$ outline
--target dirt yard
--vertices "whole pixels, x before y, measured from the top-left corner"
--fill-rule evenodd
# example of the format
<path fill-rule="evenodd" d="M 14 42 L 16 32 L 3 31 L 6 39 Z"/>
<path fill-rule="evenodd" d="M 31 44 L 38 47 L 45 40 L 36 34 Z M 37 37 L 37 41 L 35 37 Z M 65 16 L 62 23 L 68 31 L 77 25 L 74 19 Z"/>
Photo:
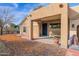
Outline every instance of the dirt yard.
<path fill-rule="evenodd" d="M 15 56 L 64 56 L 66 53 L 66 49 L 61 48 L 57 47 L 54 45 L 42 43 L 30 40 L 25 40 L 20 37 L 19 37 L 15 35 L 9 34 L 10 35 L 6 35 L 0 36 L 0 55 L 4 55 Z"/>
<path fill-rule="evenodd" d="M 16 41 L 21 40 L 21 37 L 13 34 L 9 34 L 7 35 L 0 35 L 0 39 L 2 40 L 9 41 Z"/>

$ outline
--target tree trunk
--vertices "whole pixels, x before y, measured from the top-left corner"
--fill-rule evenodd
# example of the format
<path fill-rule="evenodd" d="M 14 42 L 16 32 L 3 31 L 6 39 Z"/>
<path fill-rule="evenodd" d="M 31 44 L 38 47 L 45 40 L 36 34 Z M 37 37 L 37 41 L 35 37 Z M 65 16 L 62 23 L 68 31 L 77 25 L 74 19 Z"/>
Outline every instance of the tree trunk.
<path fill-rule="evenodd" d="M 3 27 L 1 27 L 1 35 L 3 35 Z"/>

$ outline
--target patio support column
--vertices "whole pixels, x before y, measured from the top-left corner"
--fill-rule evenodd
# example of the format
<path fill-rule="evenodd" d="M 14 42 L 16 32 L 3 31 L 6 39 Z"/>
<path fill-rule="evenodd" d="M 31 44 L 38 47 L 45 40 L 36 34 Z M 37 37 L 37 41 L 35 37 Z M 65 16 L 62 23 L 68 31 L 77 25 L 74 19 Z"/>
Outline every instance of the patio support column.
<path fill-rule="evenodd" d="M 32 40 L 33 38 L 33 21 L 31 19 L 29 22 L 29 39 Z"/>
<path fill-rule="evenodd" d="M 68 48 L 68 38 L 69 40 L 68 33 L 69 35 L 68 26 L 69 26 L 68 19 L 68 5 L 65 5 L 64 8 L 61 9 L 61 47 L 64 48 Z"/>
<path fill-rule="evenodd" d="M 33 21 L 31 21 L 31 38 L 33 41 Z"/>
<path fill-rule="evenodd" d="M 42 23 L 43 22 L 39 21 L 39 36 L 43 35 L 42 34 Z"/>

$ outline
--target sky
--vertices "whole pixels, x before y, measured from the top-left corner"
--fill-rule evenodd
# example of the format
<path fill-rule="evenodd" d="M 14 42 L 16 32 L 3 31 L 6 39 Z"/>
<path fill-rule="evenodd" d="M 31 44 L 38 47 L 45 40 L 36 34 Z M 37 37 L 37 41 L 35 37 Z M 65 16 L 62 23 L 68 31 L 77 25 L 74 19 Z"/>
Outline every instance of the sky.
<path fill-rule="evenodd" d="M 9 7 L 15 9 L 11 12 L 15 15 L 15 18 L 13 19 L 15 24 L 19 24 L 23 21 L 21 20 L 25 20 L 23 19 L 35 8 L 36 8 L 41 5 L 44 6 L 49 5 L 46 3 L 0 3 L 0 7 L 2 8 L 2 7 L 6 8 L 4 7 Z M 69 6 L 71 7 L 79 5 L 79 3 L 70 3 Z"/>

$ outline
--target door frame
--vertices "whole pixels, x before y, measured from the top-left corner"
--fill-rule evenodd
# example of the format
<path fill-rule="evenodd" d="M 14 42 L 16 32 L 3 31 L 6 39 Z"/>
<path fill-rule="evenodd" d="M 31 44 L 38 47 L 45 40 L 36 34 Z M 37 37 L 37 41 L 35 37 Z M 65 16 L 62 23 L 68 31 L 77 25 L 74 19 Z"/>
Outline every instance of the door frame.
<path fill-rule="evenodd" d="M 48 35 L 48 31 L 49 33 L 48 28 L 49 28 L 48 25 L 50 25 L 46 22 L 42 22 L 41 25 L 41 36 L 43 36 L 42 24 L 45 23 L 47 24 L 47 37 Z"/>

